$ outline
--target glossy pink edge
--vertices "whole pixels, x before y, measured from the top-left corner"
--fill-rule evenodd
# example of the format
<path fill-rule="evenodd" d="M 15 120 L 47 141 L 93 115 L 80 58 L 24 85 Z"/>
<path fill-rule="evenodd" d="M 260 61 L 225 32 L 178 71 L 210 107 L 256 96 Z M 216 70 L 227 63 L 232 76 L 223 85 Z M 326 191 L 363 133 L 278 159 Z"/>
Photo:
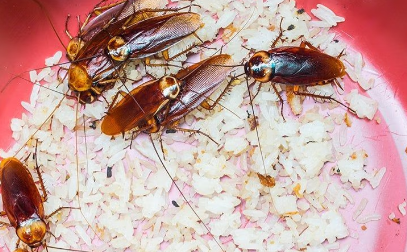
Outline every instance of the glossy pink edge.
<path fill-rule="evenodd" d="M 340 24 L 335 30 L 343 40 L 344 39 L 363 54 L 383 76 L 389 83 L 394 99 L 401 103 L 404 110 L 407 106 L 407 88 L 404 84 L 407 78 L 407 70 L 403 63 L 407 58 L 407 52 L 405 44 L 407 40 L 407 31 L 405 21 L 407 14 L 407 1 L 398 1 L 391 4 L 387 1 L 383 0 L 353 1 L 349 0 L 324 0 L 323 4 L 334 10 L 336 14 L 346 18 L 346 22 Z M 33 0 L 22 0 L 13 2 L 0 1 L 0 91 L 15 74 L 19 74 L 27 70 L 43 66 L 45 57 L 52 56 L 55 51 L 64 49 L 58 40 L 45 15 Z M 388 172 L 382 183 L 384 188 L 379 197 L 384 206 L 382 219 L 377 225 L 381 225 L 374 251 L 405 251 L 406 237 L 406 219 L 402 217 L 402 222 L 399 226 L 389 220 L 385 214 L 393 211 L 399 215 L 396 205 L 403 201 L 406 194 L 405 176 L 402 169 L 402 164 L 397 163 L 400 158 L 405 160 L 407 155 L 401 158 L 394 148 L 390 149 L 386 146 L 394 144 L 388 139 L 386 143 L 375 144 L 376 152 L 382 152 L 384 156 L 376 157 L 378 163 L 385 163 L 389 160 L 393 161 L 398 169 L 392 170 L 393 166 L 387 166 Z M 20 104 L 21 100 L 28 100 L 32 86 L 24 80 L 16 79 L 0 94 L 0 115 L 3 120 L 0 126 L 0 148 L 7 148 L 11 142 L 10 118 L 20 117 L 23 110 Z M 63 32 L 67 13 L 74 15 L 80 14 L 83 19 L 87 13 L 99 1 L 61 0 L 42 0 L 41 2 L 50 15 L 58 33 L 65 45 L 68 40 Z M 303 8 L 308 12 L 322 1 L 315 0 L 305 1 L 297 0 L 297 8 Z M 372 125 L 374 132 L 386 131 L 386 124 L 376 126 Z M 73 34 L 76 30 L 76 16 L 72 16 L 70 24 Z M 407 138 L 404 134 L 399 138 Z"/>

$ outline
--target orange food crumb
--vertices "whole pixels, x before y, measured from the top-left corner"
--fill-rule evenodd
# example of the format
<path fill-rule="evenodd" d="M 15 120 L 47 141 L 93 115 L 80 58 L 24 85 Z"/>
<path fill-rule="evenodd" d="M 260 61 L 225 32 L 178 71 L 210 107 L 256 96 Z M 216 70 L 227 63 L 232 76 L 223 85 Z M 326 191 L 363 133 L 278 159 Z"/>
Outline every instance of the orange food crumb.
<path fill-rule="evenodd" d="M 348 113 L 345 113 L 344 117 L 344 121 L 347 127 L 351 127 L 352 125 L 352 123 L 349 116 L 348 117 Z"/>
<path fill-rule="evenodd" d="M 353 154 L 352 152 L 351 159 L 356 159 L 357 158 L 357 154 L 354 152 Z"/>
<path fill-rule="evenodd" d="M 251 157 L 254 153 L 255 149 L 253 148 L 249 151 L 248 155 L 249 153 L 249 157 Z"/>
<path fill-rule="evenodd" d="M 269 187 L 274 187 L 275 185 L 275 179 L 269 175 L 263 175 L 259 173 L 257 173 L 259 179 L 261 184 L 264 186 Z"/>
<path fill-rule="evenodd" d="M 287 217 L 292 216 L 300 213 L 298 211 L 294 211 L 292 212 L 287 212 L 282 215 L 285 217 Z"/>
<path fill-rule="evenodd" d="M 237 28 L 232 24 L 231 24 L 227 26 L 224 30 L 222 37 L 222 39 L 227 40 L 229 40 L 233 34 L 237 31 Z"/>
<path fill-rule="evenodd" d="M 300 192 L 301 186 L 298 182 L 295 187 L 294 186 L 293 191 L 297 197 L 298 198 L 302 198 L 303 196 Z"/>
<path fill-rule="evenodd" d="M 407 153 L 407 148 L 406 146 L 405 153 Z"/>
<path fill-rule="evenodd" d="M 400 224 L 400 218 L 393 218 L 392 221 L 398 224 Z"/>
<path fill-rule="evenodd" d="M 362 225 L 361 228 L 364 232 L 367 228 L 365 225 Z"/>

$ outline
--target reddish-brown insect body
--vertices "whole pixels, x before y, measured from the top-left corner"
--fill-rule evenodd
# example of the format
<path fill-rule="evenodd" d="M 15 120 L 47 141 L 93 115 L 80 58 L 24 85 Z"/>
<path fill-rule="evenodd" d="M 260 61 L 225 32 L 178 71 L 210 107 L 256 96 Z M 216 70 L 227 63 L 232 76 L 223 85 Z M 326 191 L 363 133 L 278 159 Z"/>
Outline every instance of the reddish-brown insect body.
<path fill-rule="evenodd" d="M 232 61 L 230 55 L 217 55 L 193 65 L 185 69 L 180 71 L 175 76 L 165 76 L 158 80 L 153 80 L 135 88 L 118 103 L 109 110 L 103 120 L 101 125 L 101 129 L 104 134 L 113 135 L 123 133 L 132 129 L 139 131 L 144 131 L 150 133 L 157 132 L 162 127 L 167 127 L 177 121 L 197 107 L 213 92 L 214 92 L 228 75 Z M 137 100 L 140 106 L 136 105 L 133 99 Z"/>
<path fill-rule="evenodd" d="M 342 77 L 346 74 L 344 64 L 339 59 L 323 53 L 314 48 L 307 48 L 303 45 L 299 47 L 285 47 L 275 48 L 268 51 L 260 51 L 255 53 L 245 65 L 245 71 L 247 75 L 262 83 L 269 82 L 279 83 L 289 85 L 310 85 L 325 84 L 332 81 L 337 78 Z"/>
<path fill-rule="evenodd" d="M 121 34 L 112 38 L 109 42 L 107 48 L 108 53 L 115 61 L 123 61 L 128 58 L 137 59 L 144 58 L 166 50 L 186 37 L 192 34 L 202 26 L 200 19 L 200 15 L 192 12 L 176 12 L 173 13 L 149 18 L 132 24 L 125 28 Z"/>
<path fill-rule="evenodd" d="M 140 22 L 140 15 L 145 12 L 136 12 L 125 19 L 113 22 L 108 25 L 84 44 L 76 55 L 76 59 L 71 65 L 68 71 L 68 78 L 70 89 L 79 92 L 83 103 L 90 103 L 106 89 L 109 89 L 119 77 L 125 62 L 128 58 L 135 59 L 145 58 L 166 50 L 194 32 L 201 27 L 200 16 L 197 14 L 188 12 L 184 13 L 175 12 L 170 14 L 147 18 Z M 146 11 L 147 15 L 152 11 Z"/>
<path fill-rule="evenodd" d="M 29 246 L 35 248 L 41 245 L 47 231 L 47 227 L 44 221 L 45 217 L 42 198 L 29 171 L 20 161 L 15 158 L 7 158 L 2 160 L 0 167 L 1 192 L 2 196 L 4 210 L 10 222 L 10 225 L 14 227 L 20 240 Z"/>

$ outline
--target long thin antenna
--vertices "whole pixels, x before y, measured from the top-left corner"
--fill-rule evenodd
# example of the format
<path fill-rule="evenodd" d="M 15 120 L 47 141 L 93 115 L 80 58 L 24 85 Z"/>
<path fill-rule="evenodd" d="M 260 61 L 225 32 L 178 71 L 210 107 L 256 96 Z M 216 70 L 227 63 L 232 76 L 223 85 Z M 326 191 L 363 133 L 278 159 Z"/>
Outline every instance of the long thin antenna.
<path fill-rule="evenodd" d="M 253 103 L 253 99 L 250 90 L 247 76 L 246 79 L 246 84 L 249 96 L 250 104 L 254 118 L 254 122 L 256 134 L 258 142 L 260 153 L 262 160 L 263 165 L 265 173 L 266 174 L 267 174 L 265 162 L 263 154 L 261 145 L 259 136 L 257 120 L 255 115 Z"/>
<path fill-rule="evenodd" d="M 65 46 L 57 32 L 56 29 L 53 24 L 49 15 L 47 11 L 43 6 L 38 0 L 33 0 L 34 2 L 38 4 L 41 9 L 44 13 L 51 26 L 59 41 L 64 48 L 66 52 L 67 49 L 66 46 Z"/>
<path fill-rule="evenodd" d="M 84 214 L 82 210 L 81 205 L 79 193 L 79 188 L 80 190 L 79 183 L 79 175 L 80 171 L 79 166 L 78 147 L 78 135 L 76 130 L 75 132 L 75 156 L 77 175 L 77 192 L 76 194 L 78 202 L 79 208 L 79 212 L 80 210 L 81 214 L 85 220 L 88 225 L 98 238 L 100 241 L 101 239 L 100 238 L 87 219 Z M 78 96 L 76 107 L 75 118 L 75 125 L 77 124 L 79 107 L 80 105 L 80 96 Z"/>
<path fill-rule="evenodd" d="M 203 225 L 210 235 L 215 241 L 221 250 L 224 251 L 220 243 L 213 235 L 210 231 L 206 224 L 203 221 L 193 208 L 177 184 L 174 179 L 169 172 L 166 167 L 158 152 L 153 140 L 151 134 L 148 134 L 151 142 L 156 153 L 160 162 L 164 168 L 166 172 L 171 179 L 173 183 L 180 193 L 180 194 L 184 200 L 193 212 L 194 214 L 199 220 Z"/>

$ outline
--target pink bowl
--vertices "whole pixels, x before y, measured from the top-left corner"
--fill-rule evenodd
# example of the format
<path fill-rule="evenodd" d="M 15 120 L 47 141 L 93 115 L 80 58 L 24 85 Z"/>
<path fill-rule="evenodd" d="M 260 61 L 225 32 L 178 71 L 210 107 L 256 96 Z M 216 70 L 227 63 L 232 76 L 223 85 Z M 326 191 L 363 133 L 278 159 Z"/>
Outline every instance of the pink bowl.
<path fill-rule="evenodd" d="M 386 105 L 382 107 L 381 113 L 386 122 L 372 129 L 379 136 L 386 133 L 386 140 L 379 139 L 372 145 L 376 153 L 380 153 L 376 158 L 379 162 L 387 167 L 388 175 L 379 198 L 381 207 L 382 220 L 374 226 L 378 231 L 374 241 L 364 240 L 363 234 L 356 243 L 360 246 L 353 247 L 351 251 L 364 251 L 364 242 L 374 242 L 374 251 L 406 251 L 407 219 L 401 217 L 401 226 L 392 222 L 386 217 L 392 212 L 399 214 L 396 206 L 406 199 L 406 184 L 407 154 L 400 150 L 400 146 L 407 147 L 407 135 L 402 132 L 390 132 L 393 126 L 407 128 L 404 123 L 406 118 L 405 110 L 407 106 L 407 85 L 403 85 L 407 78 L 407 69 L 403 64 L 407 59 L 406 43 L 407 39 L 407 28 L 405 20 L 407 16 L 407 1 L 390 2 L 383 0 L 366 0 L 362 1 L 340 0 L 324 0 L 323 4 L 333 10 L 337 15 L 345 17 L 346 21 L 338 25 L 334 30 L 355 49 L 363 53 L 364 58 L 368 60 L 386 82 L 386 88 L 392 95 L 383 97 L 378 100 Z M 0 116 L 3 120 L 0 126 L 0 148 L 7 148 L 12 143 L 10 126 L 10 119 L 14 117 L 20 117 L 23 110 L 20 104 L 21 100 L 28 100 L 32 85 L 24 80 L 18 79 L 9 82 L 11 78 L 28 70 L 44 66 L 44 59 L 51 56 L 58 50 L 64 51 L 63 47 L 56 36 L 45 14 L 33 0 L 21 0 L 12 2 L 0 1 L 0 32 L 1 36 L 0 55 L 0 90 L 8 84 L 4 91 L 0 93 Z M 65 23 L 67 14 L 71 14 L 70 28 L 74 35 L 77 29 L 76 15 L 81 14 L 82 21 L 88 12 L 99 0 L 86 1 L 76 0 L 43 0 L 41 1 L 62 41 L 66 46 L 68 39 L 64 32 Z M 304 8 L 309 14 L 311 9 L 316 7 L 320 0 L 297 0 L 297 8 Z M 388 118 L 387 110 L 398 115 L 393 118 Z M 401 103 L 401 107 L 392 106 Z M 28 73 L 23 76 L 28 79 Z"/>

